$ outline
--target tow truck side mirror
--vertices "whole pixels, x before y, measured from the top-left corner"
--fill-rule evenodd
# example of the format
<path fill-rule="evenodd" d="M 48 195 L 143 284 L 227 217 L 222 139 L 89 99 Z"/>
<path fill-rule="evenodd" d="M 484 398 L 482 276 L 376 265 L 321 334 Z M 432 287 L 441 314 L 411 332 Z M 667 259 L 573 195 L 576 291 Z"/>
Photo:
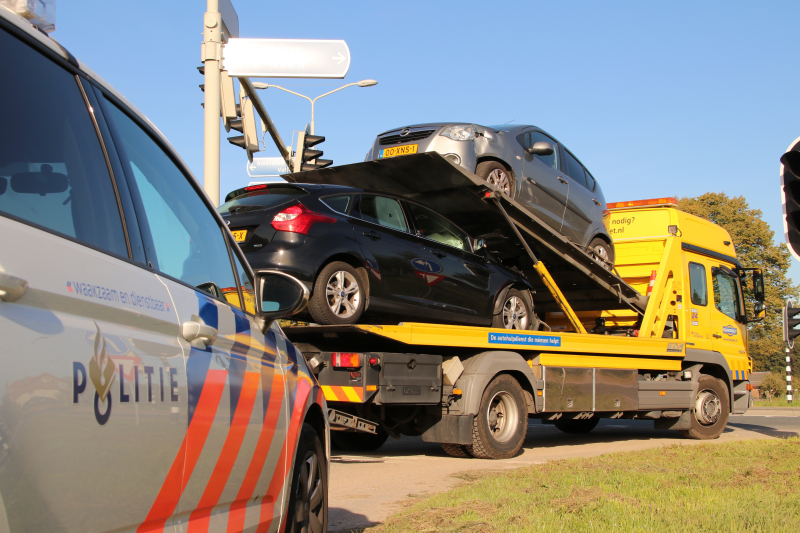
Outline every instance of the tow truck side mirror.
<path fill-rule="evenodd" d="M 766 311 L 763 302 L 757 301 L 754 305 L 754 317 L 750 319 L 746 322 L 754 322 L 759 321 L 764 319 L 766 315 Z"/>
<path fill-rule="evenodd" d="M 262 330 L 266 331 L 274 320 L 291 316 L 303 310 L 308 304 L 310 293 L 307 287 L 295 278 L 282 272 L 269 270 L 271 271 L 260 271 L 255 273 L 256 298 L 256 316 L 263 321 Z"/>
<path fill-rule="evenodd" d="M 535 143 L 530 147 L 526 149 L 530 154 L 535 155 L 546 156 L 554 154 L 554 148 L 552 144 L 544 141 L 540 141 Z"/>
<path fill-rule="evenodd" d="M 753 286 L 754 298 L 759 302 L 763 303 L 765 296 L 765 292 L 763 276 L 763 272 L 759 269 L 753 271 Z"/>

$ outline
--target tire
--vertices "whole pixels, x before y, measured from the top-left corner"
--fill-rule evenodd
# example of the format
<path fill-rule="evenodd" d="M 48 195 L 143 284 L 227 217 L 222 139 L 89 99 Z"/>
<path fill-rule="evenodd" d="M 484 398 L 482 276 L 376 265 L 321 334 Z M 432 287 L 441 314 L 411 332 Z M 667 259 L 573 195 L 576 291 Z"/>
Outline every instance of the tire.
<path fill-rule="evenodd" d="M 590 255 L 601 261 L 604 267 L 609 271 L 613 270 L 615 259 L 614 249 L 613 246 L 603 239 L 596 236 L 588 245 Z"/>
<path fill-rule="evenodd" d="M 385 443 L 389 436 L 386 432 L 379 430 L 377 434 L 337 431 L 331 431 L 331 445 L 341 451 L 358 452 L 371 452 L 377 450 Z"/>
<path fill-rule="evenodd" d="M 326 457 L 321 442 L 313 428 L 305 422 L 302 427 L 292 474 L 291 490 L 287 510 L 285 532 L 292 533 L 326 531 L 328 524 L 328 487 Z"/>
<path fill-rule="evenodd" d="M 468 448 L 466 445 L 446 443 L 441 443 L 442 448 L 448 456 L 459 458 L 471 458 L 472 456 L 469 452 Z"/>
<path fill-rule="evenodd" d="M 688 430 L 681 430 L 681 434 L 685 437 L 698 440 L 716 439 L 726 427 L 730 412 L 730 397 L 728 389 L 724 381 L 709 375 L 700 375 L 698 393 L 691 411 L 691 417 L 692 428 Z"/>
<path fill-rule="evenodd" d="M 497 328 L 527 330 L 529 327 L 533 318 L 532 309 L 529 308 L 528 300 L 522 292 L 515 289 L 510 289 L 503 297 L 503 302 L 501 308 L 501 312 L 493 316 L 492 327 Z"/>
<path fill-rule="evenodd" d="M 514 179 L 510 171 L 502 164 L 496 161 L 484 161 L 477 165 L 475 173 L 486 182 L 495 186 L 508 196 L 514 199 L 515 193 Z"/>
<path fill-rule="evenodd" d="M 583 434 L 591 432 L 599 423 L 599 418 L 593 418 L 582 420 L 567 419 L 569 420 L 556 420 L 554 426 L 563 432 L 573 434 Z"/>
<path fill-rule="evenodd" d="M 473 442 L 465 448 L 473 457 L 491 459 L 505 459 L 513 457 L 520 451 L 526 434 L 527 424 L 527 409 L 522 388 L 514 378 L 508 375 L 500 375 L 491 381 L 484 391 L 481 401 L 479 414 L 475 416 L 473 424 Z"/>
<path fill-rule="evenodd" d="M 326 265 L 317 277 L 308 307 L 311 315 L 316 323 L 326 325 L 354 324 L 359 320 L 364 310 L 367 296 L 363 278 L 357 269 L 346 263 L 337 261 Z"/>

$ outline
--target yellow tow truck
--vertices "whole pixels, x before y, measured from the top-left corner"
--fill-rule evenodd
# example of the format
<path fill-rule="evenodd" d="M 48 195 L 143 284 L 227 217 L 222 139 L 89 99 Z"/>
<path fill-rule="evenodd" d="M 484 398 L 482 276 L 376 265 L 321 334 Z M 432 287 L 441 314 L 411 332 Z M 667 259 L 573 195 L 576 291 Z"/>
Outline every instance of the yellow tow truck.
<path fill-rule="evenodd" d="M 448 455 L 499 459 L 515 456 L 524 441 L 528 418 L 538 418 L 568 433 L 590 432 L 601 418 L 654 419 L 656 428 L 680 430 L 687 438 L 714 439 L 723 431 L 731 413 L 743 413 L 750 407 L 749 378 L 753 363 L 747 353 L 747 323 L 764 318 L 762 270 L 743 267 L 736 258 L 730 235 L 722 227 L 678 210 L 675 199 L 668 198 L 608 204 L 607 226 L 614 239 L 616 261 L 613 269 L 569 241 L 515 201 L 436 154 L 421 154 L 379 162 L 370 162 L 290 175 L 299 182 L 337 183 L 404 194 L 452 217 L 467 212 L 504 238 L 496 253 L 517 256 L 517 263 L 538 290 L 534 298 L 542 323 L 538 332 L 418 323 L 383 325 L 314 326 L 286 328 L 287 335 L 302 352 L 323 388 L 337 445 L 346 449 L 364 451 L 378 448 L 389 435 L 421 435 L 424 441 L 441 443 Z M 745 290 L 754 307 L 747 317 Z"/>

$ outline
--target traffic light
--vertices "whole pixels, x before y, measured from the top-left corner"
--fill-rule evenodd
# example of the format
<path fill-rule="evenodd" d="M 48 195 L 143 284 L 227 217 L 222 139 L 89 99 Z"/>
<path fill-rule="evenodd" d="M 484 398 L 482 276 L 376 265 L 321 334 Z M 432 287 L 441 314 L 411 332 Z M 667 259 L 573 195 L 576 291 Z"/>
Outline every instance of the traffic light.
<path fill-rule="evenodd" d="M 241 93 L 239 107 L 241 111 L 240 117 L 226 122 L 226 129 L 229 124 L 229 128 L 243 133 L 243 135 L 228 138 L 229 142 L 234 145 L 243 148 L 247 151 L 248 161 L 253 162 L 253 153 L 259 152 L 259 146 L 258 133 L 255 121 L 254 111 L 252 102 Z"/>
<path fill-rule="evenodd" d="M 781 188 L 783 203 L 784 229 L 786 242 L 794 257 L 800 260 L 800 138 L 798 138 L 781 157 Z"/>
<path fill-rule="evenodd" d="M 800 322 L 800 308 L 794 306 L 794 302 L 788 300 L 783 310 L 783 327 L 784 339 L 790 349 L 793 348 L 795 338 L 800 335 L 800 329 L 796 329 Z"/>
<path fill-rule="evenodd" d="M 297 143 L 298 149 L 295 153 L 295 158 L 293 167 L 295 171 L 304 171 L 324 168 L 332 165 L 333 161 L 329 160 L 317 159 L 323 155 L 323 151 L 310 149 L 313 147 L 325 141 L 325 137 L 313 135 L 304 132 L 300 132 Z"/>

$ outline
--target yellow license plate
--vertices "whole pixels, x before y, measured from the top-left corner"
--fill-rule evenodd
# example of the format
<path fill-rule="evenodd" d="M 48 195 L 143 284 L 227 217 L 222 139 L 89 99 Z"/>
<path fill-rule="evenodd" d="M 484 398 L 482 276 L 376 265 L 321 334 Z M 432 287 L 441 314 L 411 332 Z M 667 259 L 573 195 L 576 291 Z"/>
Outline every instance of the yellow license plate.
<path fill-rule="evenodd" d="M 417 153 L 418 144 L 412 144 L 410 145 L 406 145 L 382 149 L 379 154 L 379 158 L 386 158 L 399 156 L 413 154 Z"/>
<path fill-rule="evenodd" d="M 246 239 L 247 234 L 247 230 L 234 230 L 236 231 L 232 231 L 233 236 L 236 242 L 244 242 Z"/>

